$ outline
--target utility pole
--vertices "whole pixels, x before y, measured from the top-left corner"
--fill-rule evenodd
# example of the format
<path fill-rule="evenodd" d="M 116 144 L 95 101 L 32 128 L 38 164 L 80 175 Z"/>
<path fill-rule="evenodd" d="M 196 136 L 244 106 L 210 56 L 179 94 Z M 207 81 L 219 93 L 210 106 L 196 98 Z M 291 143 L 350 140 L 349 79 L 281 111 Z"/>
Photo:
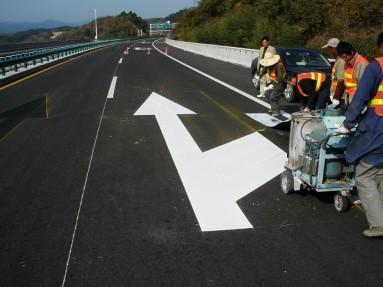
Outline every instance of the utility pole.
<path fill-rule="evenodd" d="M 95 39 L 97 42 L 98 38 L 97 25 L 97 20 L 96 9 L 94 10 L 95 12 Z"/>

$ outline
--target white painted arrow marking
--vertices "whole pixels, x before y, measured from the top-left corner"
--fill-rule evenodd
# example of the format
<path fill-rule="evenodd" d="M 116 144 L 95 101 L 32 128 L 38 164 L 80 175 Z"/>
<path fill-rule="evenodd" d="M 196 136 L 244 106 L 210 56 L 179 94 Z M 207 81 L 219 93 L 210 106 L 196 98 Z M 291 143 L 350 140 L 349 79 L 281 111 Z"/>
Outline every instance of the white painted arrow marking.
<path fill-rule="evenodd" d="M 280 149 L 264 137 L 258 133 L 254 133 L 206 152 L 201 151 L 179 118 L 177 114 L 195 114 L 195 113 L 153 92 L 145 103 L 139 108 L 135 115 L 154 115 L 157 120 L 192 206 L 202 231 L 211 231 L 253 228 L 239 207 L 236 201 L 273 178 L 283 171 L 283 164 L 287 155 Z"/>

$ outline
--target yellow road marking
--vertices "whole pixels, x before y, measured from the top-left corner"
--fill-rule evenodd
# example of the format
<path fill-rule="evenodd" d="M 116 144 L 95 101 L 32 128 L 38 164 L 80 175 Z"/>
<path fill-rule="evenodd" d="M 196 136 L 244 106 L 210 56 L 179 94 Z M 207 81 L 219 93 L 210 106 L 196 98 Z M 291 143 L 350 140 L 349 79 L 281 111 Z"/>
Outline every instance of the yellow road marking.
<path fill-rule="evenodd" d="M 364 213 L 365 213 L 365 211 L 363 207 L 361 206 L 363 205 L 357 204 L 352 205 L 360 211 Z"/>
<path fill-rule="evenodd" d="M 46 113 L 46 119 L 49 119 L 48 104 L 48 96 L 46 93 L 45 97 L 45 101 Z"/>
<path fill-rule="evenodd" d="M 248 129 L 253 132 L 265 131 L 264 130 L 264 128 L 258 129 L 255 128 L 249 124 L 244 121 L 239 117 L 232 112 L 216 100 L 209 96 L 209 95 L 202 91 L 200 91 L 201 94 L 217 106 L 227 114 L 236 121 L 240 123 Z"/>

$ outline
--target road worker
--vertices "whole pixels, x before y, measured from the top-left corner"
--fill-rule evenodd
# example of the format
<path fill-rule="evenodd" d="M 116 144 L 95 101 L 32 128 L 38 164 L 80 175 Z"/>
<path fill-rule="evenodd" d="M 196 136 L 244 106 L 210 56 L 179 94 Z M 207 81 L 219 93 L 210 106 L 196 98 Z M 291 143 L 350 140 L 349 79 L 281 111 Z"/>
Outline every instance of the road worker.
<path fill-rule="evenodd" d="M 344 42 L 340 42 L 337 46 L 337 52 L 340 57 L 345 61 L 344 70 L 344 88 L 347 95 L 346 100 L 346 106 L 348 106 L 352 99 L 357 89 L 360 80 L 362 76 L 365 69 L 369 62 L 362 56 L 357 53 L 355 49 L 350 43 Z M 344 92 L 336 90 L 333 100 L 341 101 L 340 97 Z M 337 87 L 337 89 L 341 89 L 341 87 Z"/>
<path fill-rule="evenodd" d="M 360 199 L 366 213 L 367 220 L 370 227 L 362 233 L 368 237 L 372 237 L 383 236 L 383 57 L 375 59 L 366 67 L 363 75 L 358 84 L 358 86 L 352 101 L 348 107 L 345 114 L 346 119 L 338 131 L 342 133 L 349 133 L 350 129 L 357 126 L 357 130 L 350 143 L 346 151 L 346 155 L 345 159 L 349 162 L 355 164 L 355 173 L 356 185 Z M 383 31 L 378 37 L 377 44 L 381 54 L 383 56 Z"/>
<path fill-rule="evenodd" d="M 279 55 L 276 55 L 270 52 L 266 52 L 264 58 L 260 60 L 260 64 L 264 67 L 261 71 L 259 76 L 262 77 L 267 73 L 270 78 L 271 84 L 265 90 L 271 90 L 270 97 L 270 102 L 271 108 L 268 112 L 275 117 L 281 115 L 280 111 L 279 100 L 282 95 L 286 85 L 285 84 L 284 80 L 286 76 L 286 70 L 281 60 Z"/>
<path fill-rule="evenodd" d="M 266 86 L 270 83 L 270 79 L 268 73 L 265 73 L 263 77 L 259 77 L 260 72 L 263 67 L 260 62 L 265 56 L 266 52 L 271 52 L 274 56 L 276 53 L 276 49 L 272 46 L 270 45 L 270 41 L 268 37 L 264 36 L 261 40 L 262 46 L 259 51 L 259 55 L 257 65 L 257 73 L 259 78 L 259 82 L 260 94 L 256 97 L 265 97 L 265 94 L 264 94 Z"/>
<path fill-rule="evenodd" d="M 319 72 L 310 72 L 306 73 L 302 73 L 295 75 L 288 75 L 286 78 L 286 82 L 292 86 L 296 86 L 298 91 L 300 95 L 300 110 L 306 112 L 314 110 L 318 110 L 326 108 L 326 104 L 329 99 L 331 79 L 324 74 Z"/>
<path fill-rule="evenodd" d="M 340 42 L 339 38 L 331 38 L 326 45 L 321 48 L 324 49 L 328 49 L 329 53 L 334 57 L 336 57 L 335 63 L 334 63 L 332 71 L 331 80 L 330 95 L 332 102 L 334 108 L 338 107 L 340 103 L 339 99 L 345 100 L 346 95 L 343 93 L 344 89 L 344 65 L 345 63 L 343 59 L 338 55 L 337 51 L 337 47 Z M 336 96 L 335 95 L 336 89 L 343 94 Z M 338 84 L 340 87 L 337 89 Z"/>

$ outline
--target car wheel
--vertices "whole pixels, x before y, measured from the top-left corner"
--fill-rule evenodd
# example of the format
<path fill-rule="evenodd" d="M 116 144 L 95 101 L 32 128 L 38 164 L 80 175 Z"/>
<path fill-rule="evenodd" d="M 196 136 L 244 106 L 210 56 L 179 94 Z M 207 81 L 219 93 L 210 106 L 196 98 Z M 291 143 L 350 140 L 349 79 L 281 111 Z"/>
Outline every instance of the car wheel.
<path fill-rule="evenodd" d="M 292 86 L 288 84 L 287 85 L 287 86 L 285 90 L 284 91 L 284 96 L 288 103 L 289 101 L 289 103 L 297 101 L 297 97 L 294 90 L 293 86 Z"/>
<path fill-rule="evenodd" d="M 253 77 L 252 81 L 256 90 L 259 90 L 260 86 L 260 80 L 258 74 L 255 73 L 253 76 Z"/>

